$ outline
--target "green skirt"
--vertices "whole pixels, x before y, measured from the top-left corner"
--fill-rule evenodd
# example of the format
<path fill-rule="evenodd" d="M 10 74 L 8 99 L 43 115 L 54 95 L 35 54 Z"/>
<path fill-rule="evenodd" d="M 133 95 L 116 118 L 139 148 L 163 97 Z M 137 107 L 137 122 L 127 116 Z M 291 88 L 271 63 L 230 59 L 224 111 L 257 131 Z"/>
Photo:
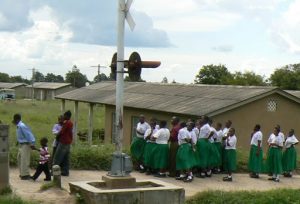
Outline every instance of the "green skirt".
<path fill-rule="evenodd" d="M 155 147 L 153 149 L 153 168 L 156 169 L 166 169 L 168 167 L 169 151 L 169 145 L 167 144 L 155 144 Z"/>
<path fill-rule="evenodd" d="M 251 145 L 250 153 L 249 157 L 248 166 L 249 171 L 255 173 L 260 173 L 262 172 L 263 162 L 263 152 L 261 148 L 258 157 L 256 154 L 258 147 L 255 145 Z"/>
<path fill-rule="evenodd" d="M 199 168 L 208 168 L 209 166 L 209 157 L 210 143 L 207 139 L 202 138 L 198 140 L 196 146 L 197 152 L 196 159 L 197 165 L 195 165 Z"/>
<path fill-rule="evenodd" d="M 177 152 L 176 159 L 176 170 L 187 170 L 193 168 L 196 164 L 195 156 L 195 152 L 193 151 L 192 146 L 188 143 L 184 143 L 186 144 L 181 144 Z"/>
<path fill-rule="evenodd" d="M 279 174 L 281 174 L 283 172 L 282 167 L 282 153 L 280 148 L 272 147 L 270 147 L 268 151 L 268 154 L 266 164 L 266 169 L 268 173 Z"/>
<path fill-rule="evenodd" d="M 153 161 L 154 163 L 153 154 L 154 154 L 153 151 L 154 147 L 155 149 L 156 143 L 148 142 L 146 142 L 144 150 L 144 165 L 148 167 L 153 168 Z"/>
<path fill-rule="evenodd" d="M 135 137 L 131 145 L 130 152 L 131 150 L 131 155 L 133 158 L 134 159 L 138 161 L 142 161 L 143 159 L 144 148 L 146 143 L 146 141 L 142 138 Z"/>
<path fill-rule="evenodd" d="M 286 149 L 283 154 L 282 163 L 283 167 L 283 171 L 288 172 L 295 170 L 297 165 L 297 153 L 295 148 L 293 147 L 295 146 L 291 146 L 291 147 Z"/>
<path fill-rule="evenodd" d="M 223 166 L 224 170 L 227 171 L 231 172 L 236 170 L 236 150 L 234 149 L 225 149 L 224 153 L 225 153 L 224 157 Z"/>
<path fill-rule="evenodd" d="M 221 156 L 217 145 L 214 145 L 217 143 L 210 143 L 209 148 L 210 148 L 209 153 L 209 161 L 208 163 L 209 167 L 219 167 L 221 164 Z"/>
<path fill-rule="evenodd" d="M 222 160 L 223 155 L 222 157 L 223 150 L 223 147 L 221 142 L 214 142 L 216 143 L 212 143 L 216 146 L 217 152 L 218 150 L 220 157 L 221 162 Z"/>

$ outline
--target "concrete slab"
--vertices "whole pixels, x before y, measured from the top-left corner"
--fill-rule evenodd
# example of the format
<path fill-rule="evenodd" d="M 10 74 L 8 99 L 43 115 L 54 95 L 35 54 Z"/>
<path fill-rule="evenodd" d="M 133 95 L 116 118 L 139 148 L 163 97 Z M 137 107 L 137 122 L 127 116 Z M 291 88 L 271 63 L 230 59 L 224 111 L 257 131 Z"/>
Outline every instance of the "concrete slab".
<path fill-rule="evenodd" d="M 115 189 L 111 189 L 106 186 L 105 181 L 101 180 L 97 181 L 89 181 L 71 182 L 69 183 L 71 194 L 79 193 L 87 203 L 91 204 L 95 204 L 99 203 L 104 204 L 120 204 L 118 203 L 127 204 L 166 204 L 170 203 L 175 204 L 184 204 L 185 194 L 184 188 L 176 186 L 172 184 L 157 180 L 153 179 L 148 180 L 140 180 L 136 181 L 136 186 L 132 188 Z"/>

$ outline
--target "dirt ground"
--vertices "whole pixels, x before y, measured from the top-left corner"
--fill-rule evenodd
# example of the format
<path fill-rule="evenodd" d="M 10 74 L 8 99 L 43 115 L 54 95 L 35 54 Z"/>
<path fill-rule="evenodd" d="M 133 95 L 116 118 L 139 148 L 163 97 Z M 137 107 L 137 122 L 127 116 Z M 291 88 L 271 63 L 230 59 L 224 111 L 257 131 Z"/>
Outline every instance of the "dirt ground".
<path fill-rule="evenodd" d="M 260 179 L 253 179 L 249 178 L 248 174 L 233 174 L 233 182 L 223 182 L 221 178 L 225 175 L 214 175 L 210 178 L 200 179 L 202 178 L 195 178 L 192 183 L 185 183 L 181 181 L 178 181 L 173 178 L 157 178 L 152 176 L 148 176 L 134 171 L 131 175 L 138 180 L 153 178 L 168 182 L 184 188 L 186 197 L 194 196 L 198 192 L 209 190 L 222 190 L 226 191 L 247 190 L 256 190 L 261 191 L 279 188 L 300 188 L 300 176 L 296 175 L 291 178 L 285 178 L 281 177 L 279 184 L 268 180 L 268 175 L 262 175 Z M 10 183 L 15 193 L 24 199 L 37 201 L 38 203 L 53 204 L 62 204 L 60 203 L 68 204 L 75 203 L 75 197 L 69 194 L 69 182 L 89 180 L 101 180 L 102 175 L 108 174 L 104 171 L 88 171 L 70 170 L 70 177 L 62 177 L 62 185 L 65 190 L 61 190 L 52 188 L 41 192 L 40 187 L 46 183 L 44 180 L 44 175 L 40 176 L 37 181 L 20 180 L 18 170 L 13 167 L 10 171 Z"/>

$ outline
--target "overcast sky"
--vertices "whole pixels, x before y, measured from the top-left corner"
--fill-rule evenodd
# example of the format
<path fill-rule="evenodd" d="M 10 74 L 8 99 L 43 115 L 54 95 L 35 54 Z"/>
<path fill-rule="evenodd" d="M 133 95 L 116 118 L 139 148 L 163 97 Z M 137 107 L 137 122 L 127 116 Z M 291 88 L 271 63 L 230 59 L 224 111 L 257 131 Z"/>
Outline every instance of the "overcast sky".
<path fill-rule="evenodd" d="M 268 77 L 276 68 L 288 64 L 299 63 L 300 51 L 300 0 L 157 0 L 134 0 L 130 11 L 136 23 L 135 31 L 131 32 L 127 24 L 125 30 L 125 58 L 127 59 L 133 51 L 138 51 L 144 60 L 158 60 L 162 63 L 159 68 L 142 70 L 142 78 L 147 81 L 160 82 L 165 75 L 170 81 L 174 80 L 183 83 L 192 83 L 199 70 L 203 65 L 214 64 L 225 64 L 231 72 L 238 71 L 251 71 Z M 30 68 L 35 67 L 42 73 L 52 73 L 65 76 L 75 63 L 82 73 L 86 74 L 91 81 L 97 73 L 97 69 L 89 66 L 99 64 L 108 66 L 116 49 L 117 25 L 117 0 L 86 0 L 82 1 L 66 0 L 0 0 L 0 72 L 4 72 L 10 75 L 21 75 L 30 79 L 31 73 Z M 109 68 L 103 68 L 102 70 L 106 75 L 110 72 Z"/>

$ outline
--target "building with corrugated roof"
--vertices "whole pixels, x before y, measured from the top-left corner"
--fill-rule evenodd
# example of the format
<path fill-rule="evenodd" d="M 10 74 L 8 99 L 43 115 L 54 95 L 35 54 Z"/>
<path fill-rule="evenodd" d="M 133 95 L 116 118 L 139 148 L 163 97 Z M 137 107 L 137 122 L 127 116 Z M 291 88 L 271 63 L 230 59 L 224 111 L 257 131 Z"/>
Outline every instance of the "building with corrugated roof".
<path fill-rule="evenodd" d="M 4 82 L 0 82 L 0 89 L 13 89 L 15 90 L 15 94 L 17 98 L 24 98 L 25 96 L 25 92 L 26 94 L 25 87 L 28 85 L 24 83 L 12 83 Z"/>
<path fill-rule="evenodd" d="M 66 92 L 74 90 L 74 89 L 70 83 L 64 83 L 44 82 L 37 82 L 32 85 L 27 85 L 26 88 L 26 98 L 32 98 L 32 95 L 34 95 L 34 97 L 33 98 L 39 100 L 46 100 L 55 99 L 55 96 Z"/>
<path fill-rule="evenodd" d="M 150 83 L 134 82 L 125 82 L 124 93 L 124 114 L 123 118 L 124 136 L 123 143 L 128 146 L 131 142 L 135 134 L 134 128 L 137 124 L 139 115 L 143 114 L 148 122 L 152 116 L 160 120 L 170 121 L 171 117 L 175 115 L 186 121 L 189 118 L 196 119 L 200 116 L 206 115 L 212 118 L 215 124 L 219 121 L 224 125 L 227 120 L 231 120 L 235 128 L 238 139 L 238 146 L 249 147 L 251 133 L 255 124 L 260 124 L 264 135 L 264 141 L 263 145 L 266 146 L 266 141 L 276 125 L 280 123 L 282 130 L 286 135 L 292 127 L 300 136 L 300 98 L 293 95 L 276 87 L 238 86 L 212 85 L 196 85 Z M 90 104 L 90 110 L 92 110 L 93 104 L 101 104 L 105 105 L 105 142 L 112 142 L 114 137 L 115 111 L 115 82 L 102 82 L 56 96 L 56 98 L 63 101 L 67 100 L 75 102 L 75 118 L 78 117 L 76 110 L 76 103 L 82 102 Z"/>

